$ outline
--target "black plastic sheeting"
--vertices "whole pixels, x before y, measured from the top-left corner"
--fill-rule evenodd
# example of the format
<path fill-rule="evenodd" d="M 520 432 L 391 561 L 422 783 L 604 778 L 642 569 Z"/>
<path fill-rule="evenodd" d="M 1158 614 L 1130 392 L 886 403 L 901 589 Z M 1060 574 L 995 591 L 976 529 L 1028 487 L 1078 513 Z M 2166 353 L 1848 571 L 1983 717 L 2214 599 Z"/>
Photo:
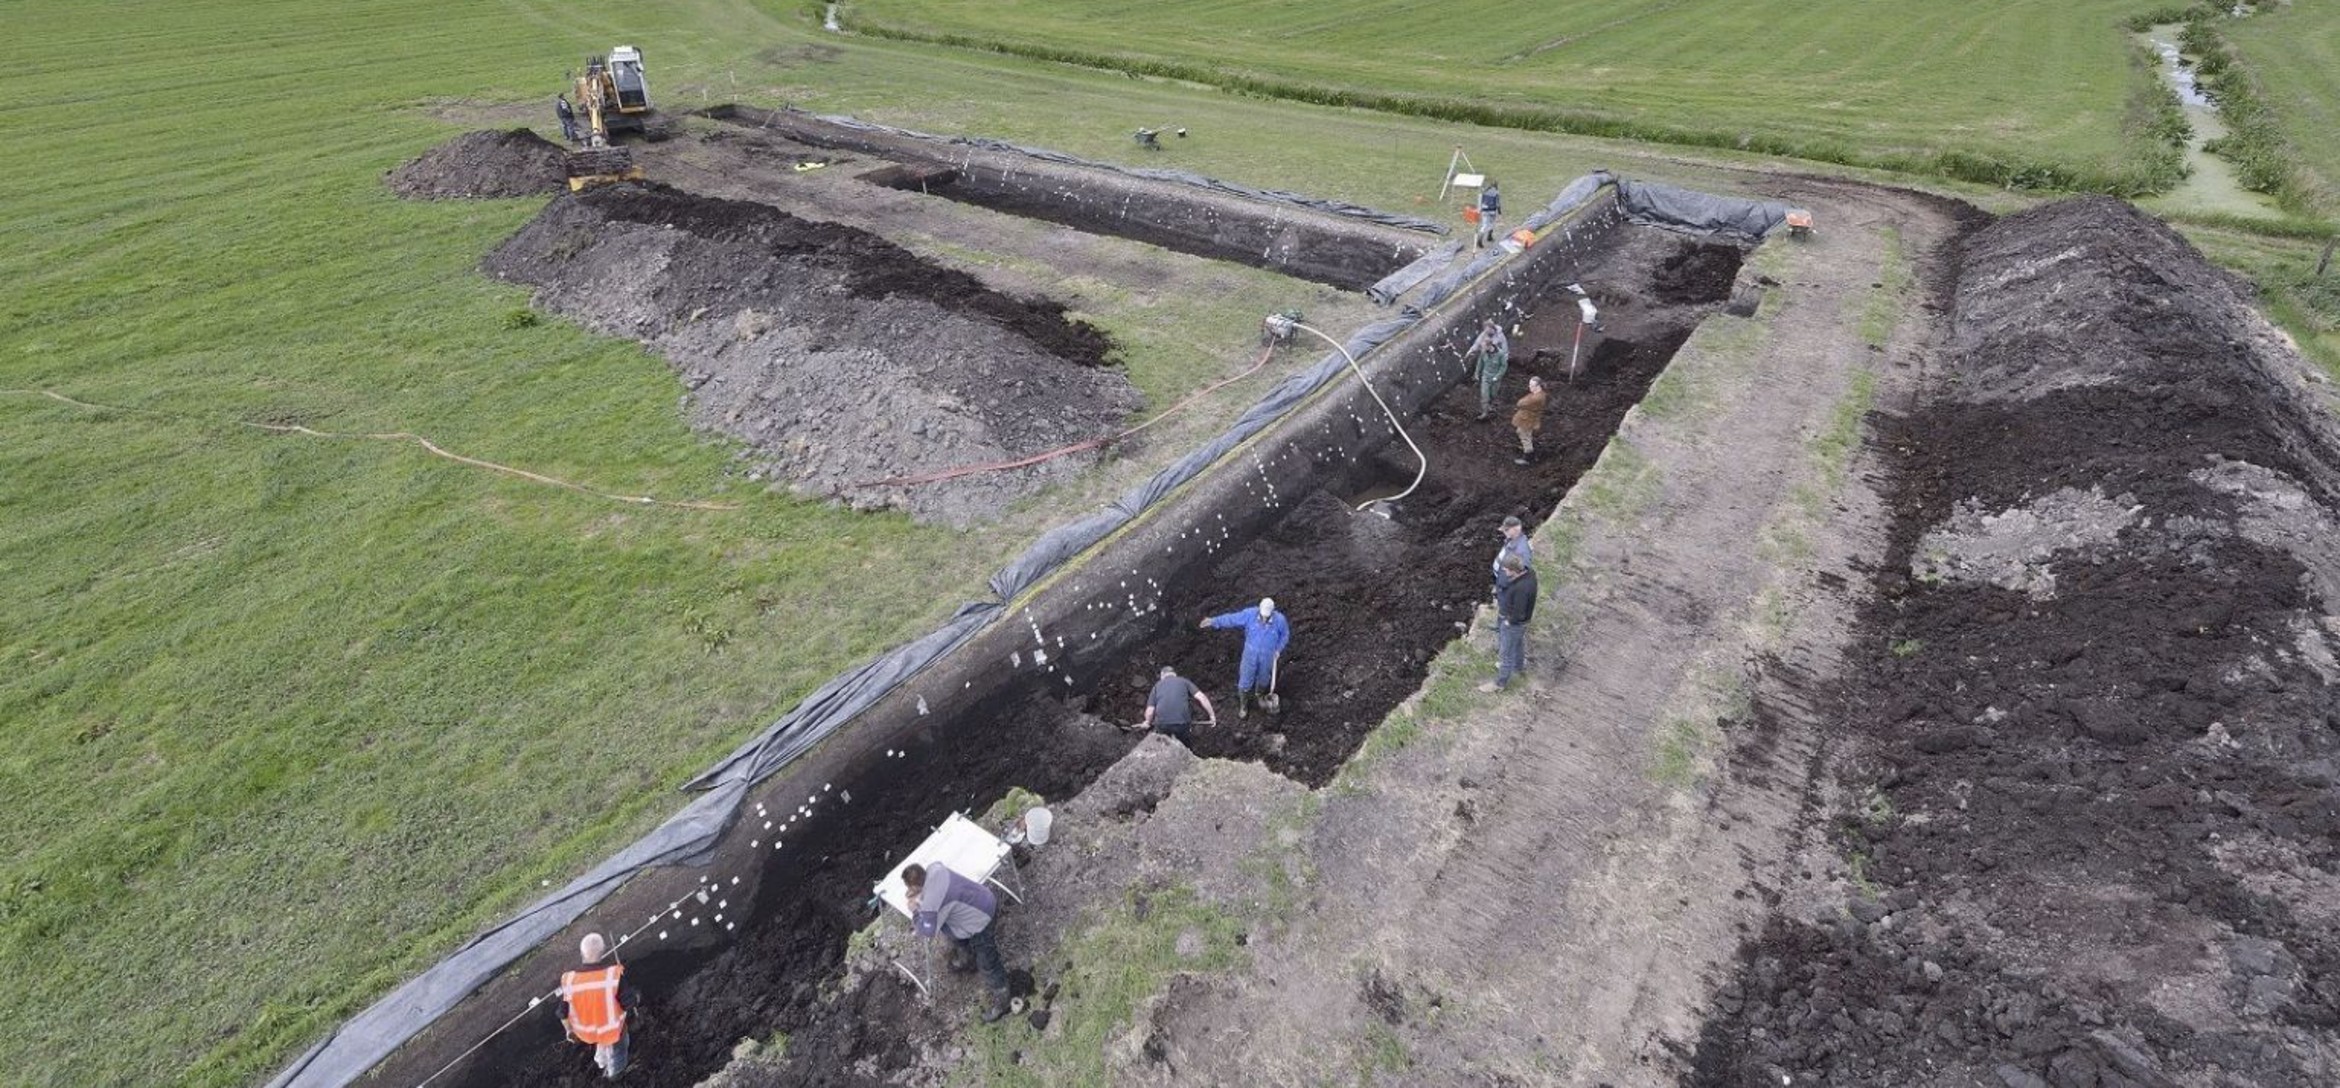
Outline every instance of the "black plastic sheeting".
<path fill-rule="evenodd" d="M 989 138 L 935 135 L 838 115 L 802 114 L 837 127 L 923 141 L 1018 154 L 1049 162 L 1191 187 L 1249 199 L 1278 203 L 1417 232 L 1440 235 L 1449 233 L 1445 225 L 1425 219 L 1388 212 L 1361 205 L 1284 190 L 1255 188 L 1182 170 L 1136 167 L 1085 159 L 1049 149 L 1033 148 Z"/>
<path fill-rule="evenodd" d="M 701 795 L 651 833 L 511 919 L 487 931 L 347 1021 L 269 1081 L 269 1086 L 343 1086 L 351 1083 L 502 970 L 591 909 L 642 869 L 702 861 L 732 822 L 752 783 L 736 780 Z"/>
<path fill-rule="evenodd" d="M 1619 182 L 1619 200 L 1629 219 L 1637 223 L 1682 228 L 1697 232 L 1735 235 L 1759 241 L 1783 222 L 1788 205 L 1710 194 L 1673 186 L 1628 180 Z"/>
<path fill-rule="evenodd" d="M 1382 306 L 1391 306 L 1406 293 L 1445 267 L 1461 252 L 1462 241 L 1456 240 L 1434 249 L 1366 288 L 1364 293 L 1375 303 Z"/>
<path fill-rule="evenodd" d="M 1011 601 L 1132 521 L 1321 389 L 1349 375 L 1349 359 L 1336 351 L 1272 388 L 1227 430 L 1097 513 L 1049 531 L 990 580 L 996 600 L 966 603 L 946 625 L 831 680 L 684 787 L 704 792 L 658 828 L 578 878 L 476 938 L 343 1024 L 268 1082 L 269 1088 L 339 1088 L 352 1082 L 515 961 L 564 929 L 643 869 L 703 861 L 713 850 L 753 788 L 804 755 L 864 710 L 963 644 L 996 619 Z M 1422 321 L 1422 315 L 1513 254 L 1493 246 L 1467 265 L 1438 278 L 1395 316 L 1355 332 L 1342 346 L 1358 358 Z M 1523 225 L 1538 230 L 1590 201 L 1616 179 L 1604 172 L 1578 179 Z M 1689 205 L 1669 191 L 1648 215 L 1676 214 Z M 901 132 L 847 119 L 822 119 L 859 128 Z"/>

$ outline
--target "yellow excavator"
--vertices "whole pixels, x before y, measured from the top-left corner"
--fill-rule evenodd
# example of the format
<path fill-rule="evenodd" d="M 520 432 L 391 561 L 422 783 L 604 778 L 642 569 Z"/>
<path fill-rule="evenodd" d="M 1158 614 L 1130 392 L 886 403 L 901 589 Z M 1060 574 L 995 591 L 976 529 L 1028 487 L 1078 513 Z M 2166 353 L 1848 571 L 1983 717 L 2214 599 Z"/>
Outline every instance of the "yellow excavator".
<path fill-rule="evenodd" d="M 644 175 L 629 149 L 612 144 L 612 137 L 618 133 L 643 131 L 653 113 L 640 51 L 629 44 L 613 47 L 607 55 L 588 57 L 584 73 L 575 77 L 573 88 L 580 119 L 585 122 L 581 136 L 584 147 L 569 154 L 567 165 L 568 183 L 573 192 L 598 183 L 640 179 Z"/>

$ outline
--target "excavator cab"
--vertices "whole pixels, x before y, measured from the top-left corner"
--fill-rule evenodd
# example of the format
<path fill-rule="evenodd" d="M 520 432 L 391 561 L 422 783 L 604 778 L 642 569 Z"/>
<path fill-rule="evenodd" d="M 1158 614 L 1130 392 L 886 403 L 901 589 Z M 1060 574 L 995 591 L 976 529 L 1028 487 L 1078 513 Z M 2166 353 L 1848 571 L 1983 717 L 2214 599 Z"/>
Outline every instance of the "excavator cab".
<path fill-rule="evenodd" d="M 633 46 L 621 45 L 612 49 L 608 57 L 608 75 L 613 91 L 618 112 L 623 115 L 636 116 L 648 114 L 651 109 L 646 79 L 639 50 Z"/>
<path fill-rule="evenodd" d="M 584 74 L 576 80 L 577 106 L 589 122 L 589 144 L 604 142 L 610 134 L 644 130 L 652 110 L 640 51 L 636 47 L 622 45 L 613 48 L 607 56 L 592 56 L 587 59 Z"/>

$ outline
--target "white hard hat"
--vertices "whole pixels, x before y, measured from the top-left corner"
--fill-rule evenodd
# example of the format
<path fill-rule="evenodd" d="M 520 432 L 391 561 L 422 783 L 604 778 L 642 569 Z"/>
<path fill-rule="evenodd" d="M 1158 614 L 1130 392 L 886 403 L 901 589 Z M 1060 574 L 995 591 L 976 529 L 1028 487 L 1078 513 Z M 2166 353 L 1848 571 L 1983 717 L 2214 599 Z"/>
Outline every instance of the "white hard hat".
<path fill-rule="evenodd" d="M 1267 616 L 1272 615 L 1276 606 L 1273 597 L 1264 597 L 1259 604 L 1259 611 L 1262 616 Z"/>
<path fill-rule="evenodd" d="M 600 961 L 606 953 L 607 949 L 605 938 L 600 933 L 588 933 L 580 940 L 579 951 L 583 961 L 590 963 Z"/>
<path fill-rule="evenodd" d="M 1025 813 L 1023 819 L 1026 840 L 1033 846 L 1045 846 L 1048 842 L 1053 820 L 1052 814 L 1044 807 L 1035 807 Z"/>

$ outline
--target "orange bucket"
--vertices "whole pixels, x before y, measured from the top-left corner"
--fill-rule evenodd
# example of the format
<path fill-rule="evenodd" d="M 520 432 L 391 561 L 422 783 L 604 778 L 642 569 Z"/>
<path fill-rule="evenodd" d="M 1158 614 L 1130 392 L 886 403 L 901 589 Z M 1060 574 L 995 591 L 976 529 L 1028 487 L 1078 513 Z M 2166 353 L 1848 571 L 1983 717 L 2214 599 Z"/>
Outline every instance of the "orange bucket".
<path fill-rule="evenodd" d="M 1462 213 L 1464 221 L 1474 225 L 1480 222 L 1481 216 L 1480 210 L 1475 206 L 1465 207 Z"/>

